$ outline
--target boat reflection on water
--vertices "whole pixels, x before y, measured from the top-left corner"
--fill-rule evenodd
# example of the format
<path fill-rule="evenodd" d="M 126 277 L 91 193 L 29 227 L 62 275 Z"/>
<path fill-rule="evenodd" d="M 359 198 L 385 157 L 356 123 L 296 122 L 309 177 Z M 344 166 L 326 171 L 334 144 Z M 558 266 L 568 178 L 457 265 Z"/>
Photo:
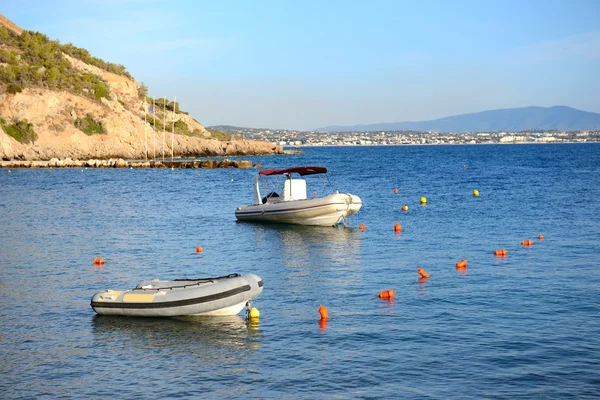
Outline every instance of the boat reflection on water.
<path fill-rule="evenodd" d="M 270 250 L 280 247 L 274 251 L 282 255 L 282 261 L 288 264 L 304 264 L 317 265 L 321 264 L 332 265 L 343 265 L 347 266 L 356 264 L 363 236 L 359 230 L 351 228 L 339 227 L 320 227 L 277 224 L 255 224 L 253 228 L 257 246 L 263 246 Z"/>
<path fill-rule="evenodd" d="M 249 322 L 245 319 L 238 316 L 208 317 L 197 317 L 191 316 L 172 318 L 151 318 L 96 315 L 92 322 L 92 330 L 95 340 L 106 346 L 112 347 L 127 348 L 136 353 L 141 350 L 152 353 L 157 351 L 196 357 L 208 363 L 212 358 L 217 364 L 222 357 L 224 351 L 234 357 L 244 358 L 248 352 L 259 349 L 262 335 L 258 324 Z"/>

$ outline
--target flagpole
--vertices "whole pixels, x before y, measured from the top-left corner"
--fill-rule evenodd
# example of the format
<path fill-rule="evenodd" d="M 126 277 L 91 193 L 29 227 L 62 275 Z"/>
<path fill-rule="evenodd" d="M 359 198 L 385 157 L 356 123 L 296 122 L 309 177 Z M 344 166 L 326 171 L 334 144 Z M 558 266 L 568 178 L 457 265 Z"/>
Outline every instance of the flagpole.
<path fill-rule="evenodd" d="M 154 136 L 153 154 L 153 158 L 155 162 L 156 160 L 156 121 L 155 104 L 155 100 L 153 96 L 153 112 Z"/>
<path fill-rule="evenodd" d="M 171 148 L 172 158 L 172 162 L 173 164 L 174 152 L 174 133 L 175 115 L 175 109 L 177 104 L 176 101 L 176 95 L 174 98 L 174 103 L 172 117 L 173 117 L 172 122 L 172 139 Z"/>
<path fill-rule="evenodd" d="M 165 159 L 165 134 L 166 114 L 166 103 L 167 99 L 165 96 L 163 103 L 163 134 L 162 153 L 162 160 L 164 163 Z"/>
<path fill-rule="evenodd" d="M 147 161 L 148 156 L 148 152 L 147 133 L 147 106 L 146 95 L 144 95 L 144 126 L 145 146 L 145 161 Z"/>

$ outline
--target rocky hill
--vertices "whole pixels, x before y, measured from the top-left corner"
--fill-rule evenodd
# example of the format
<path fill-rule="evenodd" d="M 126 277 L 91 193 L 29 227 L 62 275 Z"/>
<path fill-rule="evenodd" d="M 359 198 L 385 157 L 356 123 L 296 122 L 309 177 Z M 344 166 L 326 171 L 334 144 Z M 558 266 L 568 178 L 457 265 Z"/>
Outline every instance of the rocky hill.
<path fill-rule="evenodd" d="M 156 126 L 156 155 L 162 155 L 163 143 L 163 124 L 165 133 L 165 154 L 171 155 L 171 132 L 174 131 L 174 155 L 179 156 L 214 156 L 281 153 L 281 148 L 267 142 L 245 140 L 239 137 L 208 131 L 187 113 L 179 110 L 179 104 L 167 99 L 155 99 L 155 106 L 151 107 L 152 99 L 147 98 L 147 87 L 133 79 L 124 66 L 105 62 L 92 56 L 84 49 L 50 40 L 41 33 L 23 30 L 0 14 L 0 127 L 0 160 L 48 160 L 55 157 L 79 159 L 102 158 L 121 158 L 144 159 L 147 151 L 152 158 L 154 151 L 154 138 Z"/>
<path fill-rule="evenodd" d="M 424 131 L 447 132 L 489 132 L 512 131 L 541 130 L 564 130 L 569 131 L 600 130 L 600 114 L 579 110 L 565 106 L 541 107 L 529 107 L 494 110 L 458 115 L 427 121 L 414 121 L 348 126 L 331 126 L 315 129 L 317 131 L 335 132 L 348 131 L 366 132 L 371 131 Z"/>

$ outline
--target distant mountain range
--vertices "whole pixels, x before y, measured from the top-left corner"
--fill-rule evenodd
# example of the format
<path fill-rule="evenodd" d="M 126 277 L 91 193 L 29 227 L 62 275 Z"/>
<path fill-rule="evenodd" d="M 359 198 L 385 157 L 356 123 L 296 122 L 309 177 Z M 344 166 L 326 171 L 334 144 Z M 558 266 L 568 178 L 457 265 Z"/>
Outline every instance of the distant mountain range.
<path fill-rule="evenodd" d="M 347 131 L 363 132 L 372 131 L 424 131 L 447 132 L 485 132 L 508 131 L 543 130 L 600 130 L 600 114 L 580 110 L 565 106 L 541 107 L 532 106 L 530 107 L 494 110 L 452 116 L 434 120 L 424 121 L 414 121 L 347 126 L 329 126 L 316 129 L 314 131 L 340 132 Z"/>

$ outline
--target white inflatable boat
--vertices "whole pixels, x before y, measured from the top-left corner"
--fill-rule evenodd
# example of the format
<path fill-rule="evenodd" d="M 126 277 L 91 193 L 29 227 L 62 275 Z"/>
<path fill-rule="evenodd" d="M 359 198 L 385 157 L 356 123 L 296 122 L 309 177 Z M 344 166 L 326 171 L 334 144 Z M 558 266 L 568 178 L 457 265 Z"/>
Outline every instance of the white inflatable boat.
<path fill-rule="evenodd" d="M 104 315 L 114 315 L 156 317 L 169 317 L 193 315 L 220 316 L 236 315 L 246 306 L 249 301 L 257 297 L 263 291 L 263 280 L 255 274 L 238 275 L 232 274 L 227 276 L 215 278 L 183 279 L 178 279 L 170 281 L 156 279 L 142 282 L 133 289 L 122 291 L 108 290 L 95 294 L 91 300 L 91 306 L 96 313 Z"/>
<path fill-rule="evenodd" d="M 260 170 L 254 181 L 254 204 L 238 207 L 235 211 L 236 218 L 241 221 L 280 223 L 305 225 L 332 226 L 345 222 L 346 218 L 358 212 L 362 205 L 361 199 L 356 195 L 337 192 L 321 197 L 313 193 L 314 197 L 308 199 L 307 192 L 307 183 L 302 177 L 309 175 L 322 174 L 326 176 L 327 171 L 326 167 L 312 166 L 273 170 Z M 271 192 L 261 199 L 259 183 L 260 176 L 268 177 L 275 175 L 285 176 L 281 193 Z M 298 174 L 301 178 L 292 178 L 292 174 Z M 269 186 L 267 182 L 265 189 Z"/>

